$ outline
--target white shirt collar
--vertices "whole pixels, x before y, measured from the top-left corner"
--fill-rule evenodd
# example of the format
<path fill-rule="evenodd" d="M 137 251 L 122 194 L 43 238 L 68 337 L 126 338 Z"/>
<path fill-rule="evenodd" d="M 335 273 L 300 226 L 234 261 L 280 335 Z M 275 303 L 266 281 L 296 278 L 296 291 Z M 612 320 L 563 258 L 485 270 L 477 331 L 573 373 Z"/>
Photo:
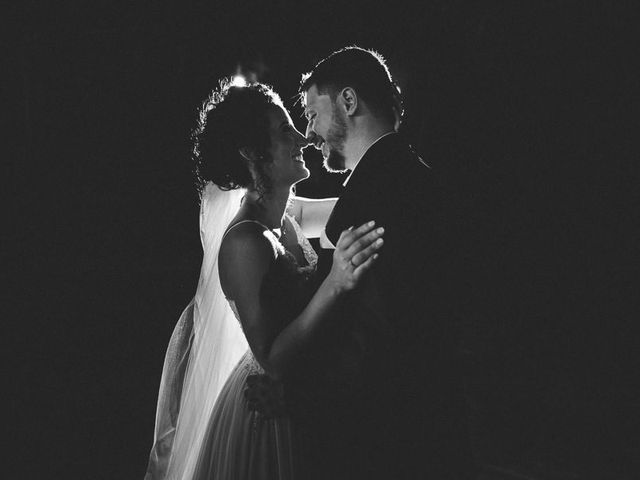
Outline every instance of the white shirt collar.
<path fill-rule="evenodd" d="M 394 131 L 390 131 L 383 134 L 379 137 L 373 142 L 365 149 L 357 160 L 353 168 L 350 173 L 346 179 L 343 183 L 343 187 L 346 186 L 354 172 L 361 160 L 370 148 L 378 142 L 383 138 L 389 135 L 398 133 Z"/>

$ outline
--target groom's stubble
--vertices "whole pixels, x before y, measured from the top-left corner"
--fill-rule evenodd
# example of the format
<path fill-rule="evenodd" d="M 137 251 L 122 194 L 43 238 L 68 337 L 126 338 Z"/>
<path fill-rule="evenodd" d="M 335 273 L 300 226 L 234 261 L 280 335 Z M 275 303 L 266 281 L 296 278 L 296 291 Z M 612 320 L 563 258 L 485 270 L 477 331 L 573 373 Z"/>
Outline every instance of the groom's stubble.
<path fill-rule="evenodd" d="M 327 132 L 327 135 L 325 140 L 329 148 L 329 155 L 324 161 L 324 166 L 327 171 L 333 173 L 343 173 L 346 169 L 346 159 L 343 152 L 347 134 L 347 126 L 345 118 L 341 114 L 334 101 L 332 108 L 332 117 L 331 126 Z"/>

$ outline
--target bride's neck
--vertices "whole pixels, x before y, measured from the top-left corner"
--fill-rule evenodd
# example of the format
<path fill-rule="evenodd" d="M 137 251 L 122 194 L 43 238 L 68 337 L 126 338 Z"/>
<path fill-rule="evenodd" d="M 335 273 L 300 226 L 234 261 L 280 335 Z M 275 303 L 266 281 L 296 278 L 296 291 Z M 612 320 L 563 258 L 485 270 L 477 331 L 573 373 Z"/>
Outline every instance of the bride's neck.
<path fill-rule="evenodd" d="M 243 203 L 251 210 L 251 216 L 260 221 L 270 228 L 275 229 L 281 227 L 283 219 L 290 196 L 290 189 L 285 190 L 277 190 L 262 194 L 254 190 L 249 190 L 245 196 Z"/>

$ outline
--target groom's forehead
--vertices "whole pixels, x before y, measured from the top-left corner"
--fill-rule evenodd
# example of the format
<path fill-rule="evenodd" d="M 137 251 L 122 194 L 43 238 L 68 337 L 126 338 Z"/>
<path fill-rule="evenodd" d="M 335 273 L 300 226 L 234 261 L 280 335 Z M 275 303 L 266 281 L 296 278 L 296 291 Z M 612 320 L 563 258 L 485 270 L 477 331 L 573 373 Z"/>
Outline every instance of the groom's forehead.
<path fill-rule="evenodd" d="M 321 104 L 331 100 L 330 95 L 327 93 L 321 94 L 318 90 L 317 85 L 313 85 L 305 92 L 303 101 L 306 109 L 314 108 Z"/>
<path fill-rule="evenodd" d="M 317 86 L 316 85 L 312 85 L 309 89 L 306 90 L 303 97 L 304 105 L 305 107 L 309 107 L 315 104 L 317 100 L 318 94 Z"/>

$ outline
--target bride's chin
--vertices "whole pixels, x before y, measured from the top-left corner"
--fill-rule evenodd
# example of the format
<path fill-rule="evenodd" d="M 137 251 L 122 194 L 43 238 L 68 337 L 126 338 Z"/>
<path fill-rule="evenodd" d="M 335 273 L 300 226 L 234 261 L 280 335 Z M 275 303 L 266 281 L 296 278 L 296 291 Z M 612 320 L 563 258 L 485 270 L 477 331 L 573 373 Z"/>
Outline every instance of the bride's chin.
<path fill-rule="evenodd" d="M 297 178 L 293 184 L 295 185 L 295 184 L 304 180 L 310 177 L 310 171 L 305 167 L 304 166 L 301 172 L 300 171 L 300 176 Z"/>

